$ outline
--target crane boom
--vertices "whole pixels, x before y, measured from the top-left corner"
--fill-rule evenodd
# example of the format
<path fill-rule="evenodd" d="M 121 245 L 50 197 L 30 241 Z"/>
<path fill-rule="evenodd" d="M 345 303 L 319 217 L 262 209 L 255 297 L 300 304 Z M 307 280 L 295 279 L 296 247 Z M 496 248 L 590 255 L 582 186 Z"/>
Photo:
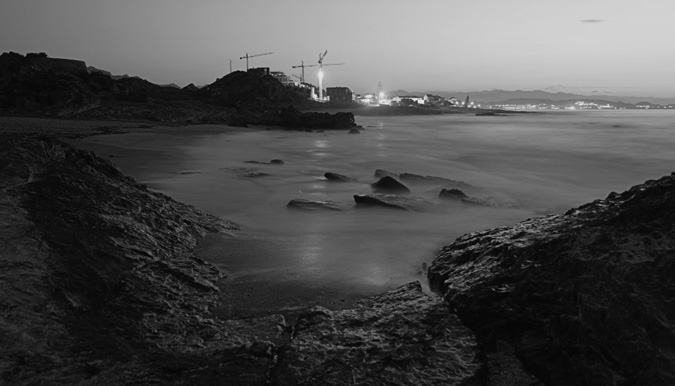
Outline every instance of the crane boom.
<path fill-rule="evenodd" d="M 245 58 L 246 60 L 246 68 L 248 72 L 249 66 L 249 58 L 256 57 L 260 56 L 273 54 L 273 52 L 262 53 L 260 54 L 250 55 L 249 56 L 248 51 L 245 56 L 240 57 L 240 61 L 241 60 Z"/>

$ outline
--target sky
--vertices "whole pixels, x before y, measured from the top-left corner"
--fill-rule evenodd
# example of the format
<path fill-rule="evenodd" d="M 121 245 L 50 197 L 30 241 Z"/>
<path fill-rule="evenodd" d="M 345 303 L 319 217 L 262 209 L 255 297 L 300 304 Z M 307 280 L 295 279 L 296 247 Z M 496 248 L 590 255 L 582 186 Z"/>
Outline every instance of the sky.
<path fill-rule="evenodd" d="M 675 97 L 675 0 L 510 0 L 388 0 L 276 0 L 0 0 L 0 52 L 44 52 L 53 57 L 84 60 L 87 64 L 117 74 L 137 75 L 156 84 L 202 85 L 211 83 L 233 70 L 244 70 L 247 62 L 239 57 L 274 52 L 250 59 L 249 65 L 299 75 L 302 70 L 291 66 L 317 63 L 320 53 L 328 51 L 323 63 L 346 63 L 324 68 L 324 87 L 347 86 L 359 93 L 375 92 L 380 82 L 385 90 L 432 91 L 529 90 L 635 96 Z M 307 81 L 318 84 L 317 67 L 304 69 Z"/>

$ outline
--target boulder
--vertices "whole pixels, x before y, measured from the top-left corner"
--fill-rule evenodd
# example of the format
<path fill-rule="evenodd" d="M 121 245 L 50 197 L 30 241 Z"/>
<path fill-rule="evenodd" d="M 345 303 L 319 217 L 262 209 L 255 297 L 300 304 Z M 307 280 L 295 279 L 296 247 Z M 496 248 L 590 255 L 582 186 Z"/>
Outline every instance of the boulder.
<path fill-rule="evenodd" d="M 360 132 L 357 128 L 353 128 L 348 131 L 348 134 L 360 134 Z"/>
<path fill-rule="evenodd" d="M 330 181 L 341 182 L 352 182 L 356 181 L 356 180 L 340 174 L 329 172 L 328 172 L 324 174 L 325 178 Z"/>
<path fill-rule="evenodd" d="M 379 194 L 374 194 L 368 195 L 358 194 L 353 196 L 358 208 L 359 207 L 369 207 L 376 206 L 402 210 L 407 210 L 419 212 L 434 210 L 438 205 L 436 202 L 428 200 L 424 198 L 406 195 L 407 196 Z"/>
<path fill-rule="evenodd" d="M 386 176 L 381 178 L 376 182 L 371 185 L 374 191 L 384 193 L 408 194 L 412 192 L 404 185 L 392 177 Z"/>
<path fill-rule="evenodd" d="M 675 292 L 675 256 L 673 252 L 675 236 L 675 175 L 654 181 L 648 181 L 621 194 L 613 193 L 606 198 L 572 209 L 565 213 L 530 219 L 513 226 L 471 233 L 442 248 L 430 267 L 428 274 L 430 285 L 478 336 L 489 357 L 496 351 L 511 352 L 545 385 L 660 385 L 675 384 L 675 308 L 672 303 Z"/>
<path fill-rule="evenodd" d="M 309 211 L 323 210 L 344 211 L 352 209 L 345 204 L 328 200 L 324 201 L 315 200 L 299 199 L 292 199 L 287 205 L 288 208 L 293 209 Z"/>

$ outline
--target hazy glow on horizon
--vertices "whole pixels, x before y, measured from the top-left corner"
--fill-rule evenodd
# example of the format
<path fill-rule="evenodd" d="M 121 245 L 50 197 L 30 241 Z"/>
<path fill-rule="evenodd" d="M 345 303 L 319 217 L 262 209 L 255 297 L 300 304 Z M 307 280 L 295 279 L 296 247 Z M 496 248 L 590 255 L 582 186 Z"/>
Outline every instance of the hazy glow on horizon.
<path fill-rule="evenodd" d="M 249 59 L 251 67 L 263 66 L 290 74 L 300 74 L 300 69 L 292 69 L 293 64 L 316 64 L 319 54 L 329 50 L 324 63 L 347 63 L 342 66 L 324 68 L 324 86 L 348 86 L 359 92 L 374 92 L 381 81 L 385 89 L 468 91 L 491 89 L 543 89 L 555 85 L 554 91 L 664 97 L 675 97 L 675 52 L 673 48 L 675 0 L 628 1 L 608 0 L 553 2 L 534 0 L 505 1 L 499 0 L 460 1 L 430 0 L 418 3 L 396 0 L 346 0 L 339 2 L 296 0 L 272 2 L 257 0 L 197 0 L 193 1 L 161 0 L 3 0 L 0 15 L 0 52 L 46 52 L 49 56 L 84 60 L 89 65 L 119 74 L 137 75 L 156 83 L 207 84 L 228 73 L 231 59 L 233 70 L 244 70 L 246 65 L 240 56 L 269 52 L 274 54 Z M 317 84 L 317 68 L 305 68 L 305 78 Z"/>

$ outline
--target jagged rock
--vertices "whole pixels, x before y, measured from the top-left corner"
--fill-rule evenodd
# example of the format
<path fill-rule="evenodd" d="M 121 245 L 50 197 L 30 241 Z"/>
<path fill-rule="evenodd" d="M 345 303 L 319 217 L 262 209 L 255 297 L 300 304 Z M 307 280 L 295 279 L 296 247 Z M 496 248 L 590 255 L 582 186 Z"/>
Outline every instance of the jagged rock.
<path fill-rule="evenodd" d="M 352 182 L 356 181 L 356 180 L 340 174 L 329 172 L 328 172 L 324 174 L 325 178 L 330 181 L 343 182 Z"/>
<path fill-rule="evenodd" d="M 283 342 L 283 332 L 269 333 L 268 322 L 248 322 L 262 327 L 253 334 L 249 331 L 240 332 L 230 324 L 213 317 L 208 310 L 219 302 L 217 282 L 224 276 L 215 266 L 195 257 L 196 238 L 211 232 L 238 232 L 238 226 L 146 189 L 124 175 L 108 161 L 55 140 L 37 139 L 19 135 L 1 135 L 0 143 L 0 231 L 0 265 L 2 353 L 0 357 L 0 383 L 15 385 L 42 384 L 214 384 L 226 378 L 230 384 L 264 384 L 275 359 L 269 353 Z"/>
<path fill-rule="evenodd" d="M 388 171 L 381 169 L 377 169 L 374 174 L 374 177 L 379 178 L 381 178 L 387 176 L 394 178 L 399 178 L 398 174 L 392 173 Z"/>
<path fill-rule="evenodd" d="M 308 211 L 323 210 L 343 211 L 352 209 L 345 204 L 328 200 L 324 201 L 301 199 L 292 199 L 287 205 L 288 208 Z"/>
<path fill-rule="evenodd" d="M 412 192 L 404 185 L 392 177 L 386 176 L 381 178 L 376 182 L 371 185 L 374 191 L 378 192 L 387 193 L 408 194 Z"/>
<path fill-rule="evenodd" d="M 427 211 L 431 211 L 437 208 L 438 204 L 432 201 L 420 197 L 410 196 L 376 194 L 366 195 L 359 194 L 353 196 L 358 207 L 377 206 L 395 209 L 409 210 L 418 212 Z"/>
<path fill-rule="evenodd" d="M 532 373 L 546 385 L 666 385 L 675 383 L 675 308 L 672 303 L 675 292 L 675 175 L 648 182 L 620 194 L 614 192 L 607 197 L 560 214 L 530 219 L 513 226 L 467 234 L 441 250 L 429 269 L 430 284 L 480 339 L 488 354 L 500 344 L 507 345 Z"/>
<path fill-rule="evenodd" d="M 479 350 L 471 333 L 439 300 L 424 294 L 419 283 L 414 282 L 379 296 L 369 299 L 355 310 L 331 311 L 319 306 L 299 316 L 294 331 L 294 339 L 279 356 L 279 364 L 272 376 L 273 384 L 326 385 L 441 385 L 445 386 L 477 384 L 482 366 L 479 356 Z"/>

